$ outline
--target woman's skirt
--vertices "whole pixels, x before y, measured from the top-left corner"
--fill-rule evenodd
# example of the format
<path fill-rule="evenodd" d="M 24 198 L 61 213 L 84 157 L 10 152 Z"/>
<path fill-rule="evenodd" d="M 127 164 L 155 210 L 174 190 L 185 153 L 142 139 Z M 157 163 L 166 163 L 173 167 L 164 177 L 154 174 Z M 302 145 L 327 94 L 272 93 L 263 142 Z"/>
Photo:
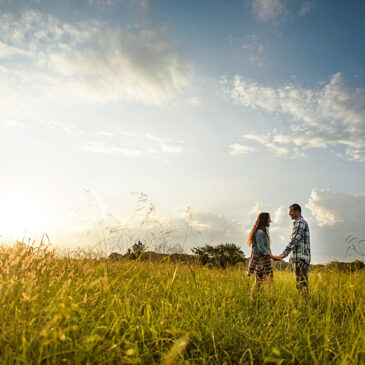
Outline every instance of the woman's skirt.
<path fill-rule="evenodd" d="M 249 261 L 248 270 L 248 276 L 255 274 L 257 275 L 255 276 L 261 279 L 265 277 L 263 276 L 273 276 L 273 271 L 271 261 L 271 259 L 269 255 L 265 255 L 252 253 Z"/>

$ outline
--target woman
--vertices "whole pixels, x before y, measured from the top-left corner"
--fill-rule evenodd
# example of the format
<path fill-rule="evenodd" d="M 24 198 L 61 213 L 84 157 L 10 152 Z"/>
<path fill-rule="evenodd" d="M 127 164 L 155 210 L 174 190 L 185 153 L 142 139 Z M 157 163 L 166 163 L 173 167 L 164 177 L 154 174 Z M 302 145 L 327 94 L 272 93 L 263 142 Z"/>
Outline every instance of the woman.
<path fill-rule="evenodd" d="M 248 245 L 252 247 L 251 257 L 249 261 L 248 271 L 248 275 L 256 274 L 256 278 L 251 291 L 251 297 L 260 287 L 265 280 L 267 289 L 270 289 L 273 279 L 273 272 L 271 263 L 271 259 L 278 260 L 280 259 L 276 256 L 272 255 L 270 245 L 269 229 L 271 221 L 270 214 L 265 212 L 258 215 L 256 222 L 251 231 L 248 238 Z"/>

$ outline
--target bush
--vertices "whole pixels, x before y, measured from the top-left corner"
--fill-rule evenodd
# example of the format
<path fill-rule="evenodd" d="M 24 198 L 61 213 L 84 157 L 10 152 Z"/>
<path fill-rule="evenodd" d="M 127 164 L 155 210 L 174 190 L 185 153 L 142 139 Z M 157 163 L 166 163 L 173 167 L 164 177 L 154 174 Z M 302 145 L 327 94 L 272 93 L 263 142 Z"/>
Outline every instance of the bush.
<path fill-rule="evenodd" d="M 195 247 L 191 250 L 195 256 L 197 256 L 201 264 L 215 266 L 219 267 L 224 268 L 229 265 L 235 265 L 239 263 L 245 263 L 246 261 L 245 256 L 243 252 L 237 244 L 229 243 L 225 244 L 221 244 L 214 246 L 207 244 L 202 247 Z"/>
<path fill-rule="evenodd" d="M 318 267 L 319 270 L 326 271 L 336 271 L 349 272 L 353 272 L 363 270 L 365 269 L 365 263 L 359 260 L 356 260 L 352 262 L 345 262 L 333 261 L 324 265 L 322 265 L 322 267 Z M 321 265 L 314 265 L 316 266 L 320 266 Z"/>
<path fill-rule="evenodd" d="M 127 249 L 129 250 L 127 252 L 124 257 L 134 260 L 138 258 L 146 251 L 147 247 L 147 245 L 143 243 L 141 243 L 143 242 L 139 240 L 135 243 L 134 243 L 132 247 Z"/>

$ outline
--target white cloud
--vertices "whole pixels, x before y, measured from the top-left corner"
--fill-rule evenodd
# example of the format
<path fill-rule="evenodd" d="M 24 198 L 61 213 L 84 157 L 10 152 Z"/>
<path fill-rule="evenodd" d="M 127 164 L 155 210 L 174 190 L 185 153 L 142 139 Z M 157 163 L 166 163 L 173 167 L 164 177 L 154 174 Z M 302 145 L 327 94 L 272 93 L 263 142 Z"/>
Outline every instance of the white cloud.
<path fill-rule="evenodd" d="M 301 16 L 305 16 L 306 15 L 312 10 L 314 5 L 312 5 L 314 4 L 310 1 L 303 3 L 300 9 L 299 10 L 298 14 Z"/>
<path fill-rule="evenodd" d="M 263 212 L 269 212 L 270 214 L 271 209 L 270 207 L 262 204 L 262 202 L 258 201 L 255 205 L 248 213 L 248 220 L 250 228 L 253 226 L 259 214 Z"/>
<path fill-rule="evenodd" d="M 191 223 L 194 231 L 198 233 L 199 241 L 196 245 L 201 245 L 207 243 L 213 244 L 224 243 L 235 243 L 240 244 L 243 240 L 244 229 L 245 229 L 244 225 L 234 220 L 231 220 L 222 215 L 209 212 L 194 212 L 193 210 Z"/>
<path fill-rule="evenodd" d="M 194 96 L 192 97 L 188 97 L 187 102 L 188 105 L 197 106 L 201 105 L 202 101 L 200 97 Z"/>
<path fill-rule="evenodd" d="M 88 2 L 92 5 L 94 5 L 100 7 L 107 7 L 116 5 L 117 3 L 123 1 L 121 0 L 88 0 Z"/>
<path fill-rule="evenodd" d="M 285 217 L 288 213 L 288 209 L 284 206 L 282 204 L 275 212 L 274 217 L 273 219 L 275 224 L 281 224 L 283 221 L 284 215 Z"/>
<path fill-rule="evenodd" d="M 183 151 L 182 147 L 183 141 L 175 141 L 165 136 L 161 137 L 149 134 L 140 134 L 129 132 L 116 130 L 112 131 L 106 130 L 99 131 L 90 133 L 81 131 L 81 134 L 86 135 L 86 141 L 81 145 L 80 149 L 86 151 L 97 153 L 110 154 L 117 154 L 125 156 L 135 156 L 156 155 L 162 153 L 180 153 Z M 61 125 L 61 128 L 70 133 L 70 131 L 67 126 Z"/>
<path fill-rule="evenodd" d="M 300 149 L 317 148 L 323 148 L 335 145 L 345 147 L 345 155 L 348 159 L 364 161 L 365 153 L 365 89 L 352 87 L 343 78 L 341 74 L 337 73 L 326 83 L 322 86 L 314 89 L 310 89 L 290 84 L 283 85 L 276 88 L 263 85 L 235 76 L 230 86 L 226 86 L 224 90 L 235 102 L 251 109 L 281 117 L 286 116 L 291 121 L 284 128 L 275 131 L 269 139 L 268 134 L 255 137 L 256 142 L 265 144 L 270 148 L 268 144 L 272 144 L 271 148 L 274 153 L 279 144 L 286 145 L 284 148 L 291 144 L 297 148 L 298 156 L 303 155 Z M 278 150 L 276 154 L 286 155 L 288 153 L 284 150 Z"/>
<path fill-rule="evenodd" d="M 31 54 L 29 51 L 16 47 L 9 45 L 5 43 L 0 40 L 0 59 L 11 59 L 15 57 L 16 56 L 28 56 L 28 58 Z"/>
<path fill-rule="evenodd" d="M 251 7 L 254 14 L 260 21 L 266 22 L 270 21 L 274 24 L 277 25 L 282 18 L 286 16 L 296 14 L 300 16 L 306 15 L 313 9 L 313 5 L 312 1 L 300 2 L 290 2 L 286 0 L 250 0 Z"/>
<path fill-rule="evenodd" d="M 312 232 L 312 243 L 317 246 L 317 250 L 323 254 L 327 253 L 330 257 L 337 256 L 337 259 L 344 259 L 348 247 L 347 238 L 351 235 L 358 238 L 358 240 L 365 239 L 365 227 L 363 221 L 363 216 L 365 204 L 365 196 L 355 196 L 345 193 L 334 193 L 329 190 L 319 189 L 313 189 L 311 196 L 306 206 L 311 212 L 316 219 L 317 225 L 313 223 Z"/>
<path fill-rule="evenodd" d="M 190 82 L 191 68 L 178 54 L 165 39 L 165 31 L 157 26 L 151 26 L 147 28 L 130 27 L 123 28 L 100 22 L 92 21 L 74 24 L 64 23 L 50 15 L 28 10 L 19 17 L 9 13 L 1 14 L 0 19 L 0 56 L 5 61 L 13 60 L 17 57 L 25 57 L 29 60 L 21 69 L 17 67 L 17 62 L 5 62 L 3 66 L 9 78 L 25 79 L 29 81 L 27 85 L 19 84 L 26 93 L 33 93 L 36 87 L 43 97 L 65 102 L 92 102 L 103 103 L 120 100 L 133 101 L 159 105 L 173 100 Z M 14 85 L 6 84 L 7 90 Z M 18 94 L 20 100 L 22 95 Z"/>
<path fill-rule="evenodd" d="M 181 153 L 182 151 L 182 147 L 180 146 L 174 146 L 163 144 L 161 144 L 161 147 L 162 151 L 173 153 Z"/>
<path fill-rule="evenodd" d="M 165 152 L 176 153 L 181 153 L 182 149 L 181 144 L 184 144 L 184 141 L 174 141 L 167 137 L 166 136 L 162 137 L 154 135 L 148 134 L 146 134 L 146 137 L 154 141 L 158 142 L 159 146 L 160 144 L 160 149 Z"/>
<path fill-rule="evenodd" d="M 306 206 L 316 218 L 321 226 L 332 226 L 337 223 L 350 222 L 357 222 L 363 227 L 362 219 L 365 205 L 365 196 L 355 197 L 345 193 L 334 193 L 329 190 L 319 189 L 313 189 L 311 196 Z"/>
<path fill-rule="evenodd" d="M 246 138 L 248 140 L 252 140 L 256 142 L 264 145 L 268 143 L 268 137 L 264 135 L 256 134 L 247 134 L 243 137 Z"/>
<path fill-rule="evenodd" d="M 292 148 L 284 147 L 280 145 L 276 144 L 274 138 L 270 132 L 266 134 L 247 134 L 242 136 L 244 139 L 258 143 L 267 148 L 272 155 L 278 157 L 287 157 L 293 159 L 305 158 L 306 156 L 303 152 L 299 152 L 297 148 Z M 255 149 L 251 150 L 254 151 Z"/>
<path fill-rule="evenodd" d="M 89 4 L 92 5 L 103 8 L 104 7 L 111 7 L 115 6 L 119 3 L 121 3 L 126 0 L 88 0 Z M 140 6 L 145 8 L 149 6 L 149 0 L 132 0 L 132 2 L 135 2 L 139 4 Z"/>
<path fill-rule="evenodd" d="M 158 136 L 151 134 L 147 133 L 146 136 L 146 137 L 150 139 L 158 142 L 159 143 L 167 143 L 171 142 L 171 139 L 165 136 Z"/>
<path fill-rule="evenodd" d="M 259 38 L 256 34 L 250 34 L 245 37 L 245 41 L 243 42 L 242 47 L 243 48 L 248 60 L 249 61 L 251 65 L 253 65 L 257 67 L 264 67 L 268 62 L 268 57 L 265 56 L 265 47 L 262 43 Z"/>
<path fill-rule="evenodd" d="M 24 124 L 18 121 L 12 120 L 0 120 L 0 126 L 7 128 L 19 128 L 24 127 Z"/>
<path fill-rule="evenodd" d="M 82 150 L 98 153 L 113 154 L 120 154 L 126 156 L 141 156 L 145 154 L 145 151 L 135 149 L 120 147 L 116 145 L 103 143 L 98 141 L 91 141 L 81 147 Z"/>
<path fill-rule="evenodd" d="M 346 149 L 344 154 L 342 156 L 340 153 L 340 157 L 344 157 L 348 159 L 348 160 L 357 161 L 364 163 L 365 163 L 365 154 L 364 154 L 362 149 L 358 148 L 352 148 L 350 147 Z"/>
<path fill-rule="evenodd" d="M 235 155 L 246 154 L 250 152 L 254 152 L 255 150 L 255 148 L 238 143 L 234 143 L 229 146 L 229 154 L 231 155 Z"/>
<path fill-rule="evenodd" d="M 284 12 L 285 8 L 283 0 L 252 0 L 251 3 L 254 14 L 262 21 L 273 20 L 279 16 Z"/>

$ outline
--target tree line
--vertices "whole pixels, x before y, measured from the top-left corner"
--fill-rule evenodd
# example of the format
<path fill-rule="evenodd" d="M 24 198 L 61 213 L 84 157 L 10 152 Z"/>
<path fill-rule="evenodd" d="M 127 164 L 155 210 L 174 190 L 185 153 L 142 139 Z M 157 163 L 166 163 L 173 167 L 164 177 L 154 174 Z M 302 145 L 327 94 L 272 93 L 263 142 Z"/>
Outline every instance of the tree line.
<path fill-rule="evenodd" d="M 138 239 L 128 250 L 126 254 L 122 254 L 114 252 L 110 254 L 109 259 L 113 261 L 120 261 L 125 259 L 130 260 L 135 260 L 159 262 L 164 261 L 187 263 L 197 262 L 203 266 L 223 268 L 230 266 L 235 266 L 239 265 L 244 267 L 247 266 L 249 260 L 239 246 L 233 243 L 223 243 L 216 245 L 206 244 L 203 246 L 196 246 L 191 249 L 192 254 L 179 253 L 167 254 L 149 251 L 147 245 Z M 352 272 L 365 269 L 365 263 L 359 260 L 351 262 L 341 262 L 335 261 L 325 264 L 315 264 L 311 265 L 311 269 L 317 271 L 335 271 Z M 273 266 L 274 270 L 291 270 L 291 264 L 284 261 L 273 262 Z"/>

